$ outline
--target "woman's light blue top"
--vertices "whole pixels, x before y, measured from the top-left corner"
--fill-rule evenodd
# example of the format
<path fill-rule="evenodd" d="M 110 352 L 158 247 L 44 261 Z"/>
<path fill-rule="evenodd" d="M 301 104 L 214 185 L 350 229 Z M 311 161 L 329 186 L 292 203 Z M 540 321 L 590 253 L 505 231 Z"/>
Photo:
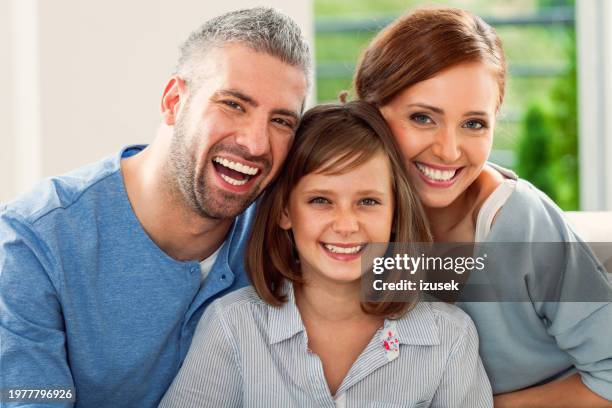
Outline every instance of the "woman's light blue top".
<path fill-rule="evenodd" d="M 489 268 L 486 273 L 493 273 L 492 280 L 506 283 L 508 291 L 523 299 L 534 299 L 530 302 L 462 303 L 456 304 L 472 317 L 480 336 L 480 353 L 495 394 L 513 391 L 547 382 L 577 369 L 587 387 L 608 400 L 612 400 L 612 303 L 600 301 L 612 298 L 612 285 L 598 261 L 565 220 L 562 212 L 552 201 L 528 182 L 518 179 L 515 189 L 499 212 L 486 239 L 486 243 L 573 242 L 566 253 L 553 257 L 536 250 L 537 258 L 518 259 L 496 264 L 496 268 Z M 541 292 L 552 288 L 561 295 L 581 290 L 585 301 L 564 302 L 542 301 Z M 544 270 L 558 264 L 558 274 L 551 274 Z M 505 176 L 513 176 L 504 171 Z"/>

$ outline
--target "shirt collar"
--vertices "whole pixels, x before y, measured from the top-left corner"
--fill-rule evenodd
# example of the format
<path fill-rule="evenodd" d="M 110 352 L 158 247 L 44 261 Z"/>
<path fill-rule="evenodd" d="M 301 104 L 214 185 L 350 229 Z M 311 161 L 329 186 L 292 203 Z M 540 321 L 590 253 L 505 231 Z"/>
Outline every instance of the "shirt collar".
<path fill-rule="evenodd" d="M 305 330 L 299 311 L 295 303 L 295 298 L 293 284 L 286 279 L 283 284 L 283 292 L 287 298 L 287 302 L 278 307 L 268 306 L 269 312 L 268 336 L 270 344 L 275 344 L 290 338 Z"/>
<path fill-rule="evenodd" d="M 385 320 L 385 329 L 389 326 L 391 322 L 395 323 L 396 336 L 400 344 L 417 345 L 436 345 L 440 344 L 439 332 L 434 312 L 430 303 L 426 302 L 418 302 L 416 306 L 406 313 L 402 318 L 395 320 Z"/>
<path fill-rule="evenodd" d="M 431 306 L 428 302 L 420 302 L 400 319 L 395 320 L 385 319 L 384 329 L 392 328 L 400 344 L 417 345 L 440 345 L 439 333 L 435 316 Z M 269 310 L 268 336 L 271 345 L 288 339 L 305 330 L 299 311 L 296 305 L 293 284 L 286 280 L 283 284 L 283 292 L 287 297 L 287 302 L 280 307 L 268 306 Z"/>
<path fill-rule="evenodd" d="M 220 264 L 222 268 L 231 273 L 232 277 L 242 275 L 246 276 L 246 272 L 244 266 L 244 258 L 249 237 L 256 211 L 256 203 L 253 203 L 241 214 L 236 217 L 229 231 L 222 249 L 217 260 Z"/>

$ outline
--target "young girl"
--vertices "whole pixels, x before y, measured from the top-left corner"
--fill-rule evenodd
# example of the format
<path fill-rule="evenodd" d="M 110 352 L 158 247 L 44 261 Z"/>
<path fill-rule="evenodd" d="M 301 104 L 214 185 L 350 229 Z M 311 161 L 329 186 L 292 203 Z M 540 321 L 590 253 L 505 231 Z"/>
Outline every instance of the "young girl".
<path fill-rule="evenodd" d="M 506 64 L 501 42 L 494 30 L 480 18 L 464 10 L 442 7 L 415 10 L 399 18 L 378 34 L 366 49 L 356 71 L 355 88 L 359 97 L 378 106 L 390 127 L 401 150 L 406 171 L 423 205 L 435 242 L 487 242 L 500 249 L 502 243 L 557 242 L 574 243 L 553 248 L 569 248 L 556 255 L 537 250 L 518 267 L 510 249 L 507 263 L 498 257 L 495 268 L 488 268 L 489 279 L 505 283 L 505 292 L 525 300 L 521 302 L 467 302 L 458 304 L 475 321 L 481 340 L 481 355 L 495 394 L 495 407 L 612 407 L 612 302 L 594 301 L 612 298 L 612 286 L 592 253 L 567 223 L 561 210 L 545 195 L 510 171 L 488 163 L 496 120 L 504 96 L 506 77 Z M 542 297 L 541 293 L 572 293 L 579 287 L 592 289 L 582 302 L 559 302 L 564 298 Z M 552 280 L 548 270 L 557 272 Z"/>
<path fill-rule="evenodd" d="M 365 102 L 351 102 L 344 105 L 317 106 L 305 114 L 281 176 L 261 198 L 247 253 L 246 264 L 253 286 L 235 292 L 213 303 L 204 313 L 183 366 L 160 406 L 165 407 L 227 406 L 330 407 L 339 406 L 492 407 L 491 388 L 478 355 L 478 340 L 472 321 L 458 308 L 440 303 L 366 303 L 360 301 L 361 256 L 370 243 L 403 242 L 428 242 L 430 237 L 421 208 L 413 194 L 391 133 L 377 109 Z"/>

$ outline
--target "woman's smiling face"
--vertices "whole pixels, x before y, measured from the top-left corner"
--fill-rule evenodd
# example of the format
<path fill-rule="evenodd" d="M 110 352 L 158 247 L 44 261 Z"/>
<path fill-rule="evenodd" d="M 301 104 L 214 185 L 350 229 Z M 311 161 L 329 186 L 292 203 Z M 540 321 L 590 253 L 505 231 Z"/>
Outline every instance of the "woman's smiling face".
<path fill-rule="evenodd" d="M 409 176 L 424 206 L 432 208 L 447 207 L 463 194 L 480 174 L 490 153 L 499 97 L 499 86 L 493 73 L 485 63 L 475 62 L 459 64 L 443 71 L 431 78 L 416 84 L 402 91 L 380 109 L 391 129 L 402 152 Z"/>

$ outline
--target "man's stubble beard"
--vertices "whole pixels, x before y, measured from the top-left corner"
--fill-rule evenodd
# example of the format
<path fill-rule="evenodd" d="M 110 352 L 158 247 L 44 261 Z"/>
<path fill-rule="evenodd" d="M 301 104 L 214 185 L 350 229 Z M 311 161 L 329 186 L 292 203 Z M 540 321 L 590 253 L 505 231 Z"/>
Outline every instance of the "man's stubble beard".
<path fill-rule="evenodd" d="M 224 150 L 222 146 L 216 145 L 212 146 L 203 162 L 199 174 L 197 170 L 197 159 L 194 154 L 197 150 L 194 137 L 191 147 L 188 143 L 184 113 L 178 120 L 174 127 L 165 174 L 165 182 L 174 199 L 182 203 L 189 209 L 203 218 L 212 219 L 223 219 L 234 218 L 246 210 L 256 199 L 260 192 L 261 181 L 265 175 L 260 175 L 260 180 L 249 196 L 238 196 L 209 185 L 208 181 L 209 177 L 207 165 L 215 154 Z"/>

